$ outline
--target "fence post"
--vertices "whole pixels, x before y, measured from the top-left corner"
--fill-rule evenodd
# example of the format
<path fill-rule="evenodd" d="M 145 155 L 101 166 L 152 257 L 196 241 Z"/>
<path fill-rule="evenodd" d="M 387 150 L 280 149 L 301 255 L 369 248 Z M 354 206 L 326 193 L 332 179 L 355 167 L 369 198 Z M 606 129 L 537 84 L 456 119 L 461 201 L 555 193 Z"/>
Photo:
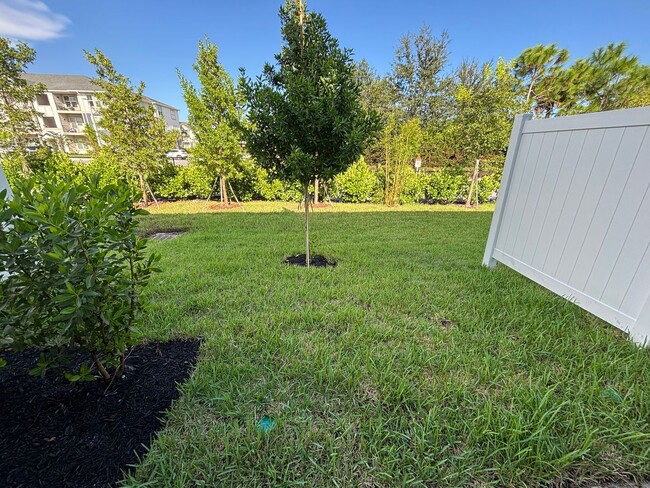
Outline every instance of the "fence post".
<path fill-rule="evenodd" d="M 648 296 L 634 325 L 630 328 L 629 333 L 632 339 L 637 343 L 643 346 L 650 346 L 650 296 Z"/>
<path fill-rule="evenodd" d="M 509 186 L 514 169 L 514 162 L 516 158 L 522 135 L 525 122 L 532 119 L 532 114 L 520 114 L 515 117 L 508 148 L 501 180 L 495 209 L 492 220 L 483 260 L 483 265 L 492 268 L 495 266 L 496 262 L 493 257 L 493 253 L 497 240 L 506 203 L 508 196 Z"/>

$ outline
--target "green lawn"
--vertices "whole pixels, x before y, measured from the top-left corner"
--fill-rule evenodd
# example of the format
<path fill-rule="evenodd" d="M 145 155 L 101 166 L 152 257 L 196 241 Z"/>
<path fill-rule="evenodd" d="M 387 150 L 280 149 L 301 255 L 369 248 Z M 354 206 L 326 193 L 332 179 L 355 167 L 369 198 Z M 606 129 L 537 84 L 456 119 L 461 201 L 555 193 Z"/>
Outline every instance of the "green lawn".
<path fill-rule="evenodd" d="M 395 209 L 378 206 L 337 204 L 334 209 L 316 209 L 312 222 L 315 250 L 339 261 L 336 269 L 296 268 L 282 264 L 283 256 L 303 252 L 303 219 L 294 203 L 251 203 L 240 209 L 209 213 L 202 202 L 163 204 L 143 220 L 143 231 L 187 228 L 188 233 L 172 241 L 150 241 L 150 247 L 161 253 L 163 273 L 156 276 L 150 289 L 153 301 L 143 333 L 147 338 L 202 337 L 204 341 L 196 370 L 169 415 L 166 425 L 126 486 L 344 486 L 513 486 L 650 476 L 650 351 L 637 348 L 612 327 L 501 265 L 492 271 L 480 266 L 493 209 L 469 210 L 448 206 L 406 206 Z M 259 432 L 256 423 L 266 414 L 278 422 L 270 433 Z"/>

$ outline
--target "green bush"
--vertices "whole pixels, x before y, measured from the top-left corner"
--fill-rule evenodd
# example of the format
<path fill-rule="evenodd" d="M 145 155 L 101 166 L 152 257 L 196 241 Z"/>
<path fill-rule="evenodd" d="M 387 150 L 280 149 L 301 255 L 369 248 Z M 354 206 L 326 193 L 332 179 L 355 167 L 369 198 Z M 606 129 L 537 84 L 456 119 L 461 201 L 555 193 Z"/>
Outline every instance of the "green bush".
<path fill-rule="evenodd" d="M 427 181 L 425 188 L 426 198 L 432 202 L 445 204 L 454 202 L 459 198 L 466 198 L 469 187 L 468 177 L 465 173 L 452 171 L 447 169 L 438 169 L 428 174 Z"/>
<path fill-rule="evenodd" d="M 125 186 L 100 184 L 99 177 L 92 178 L 89 183 L 78 183 L 68 177 L 60 180 L 52 180 L 29 178 L 15 182 L 13 200 L 7 200 L 5 191 L 0 193 L 0 287 L 0 345 L 9 346 L 16 351 L 35 346 L 44 350 L 32 374 L 44 374 L 48 367 L 63 362 L 65 348 L 79 346 L 88 352 L 97 371 L 105 379 L 120 377 L 124 370 L 126 346 L 133 343 L 135 328 L 140 321 L 143 303 L 141 293 L 155 269 L 156 255 L 146 255 L 145 240 L 136 235 L 136 216 L 145 212 L 134 207 L 134 194 Z M 92 369 L 86 364 L 77 373 L 65 375 L 71 380 L 88 379 L 93 377 Z"/>
<path fill-rule="evenodd" d="M 262 199 L 272 201 L 289 201 L 298 202 L 303 200 L 302 191 L 298 182 L 285 182 L 279 179 L 271 178 L 267 171 L 260 167 L 257 167 L 257 179 L 255 191 Z"/>
<path fill-rule="evenodd" d="M 479 202 L 482 203 L 487 202 L 489 197 L 496 191 L 499 189 L 502 172 L 498 171 L 493 173 L 486 175 L 480 178 L 478 182 L 478 192 Z"/>
<path fill-rule="evenodd" d="M 425 191 L 429 181 L 429 176 L 422 172 L 417 175 L 414 170 L 410 168 L 408 168 L 403 172 L 400 193 L 400 204 L 415 203 L 426 198 L 426 191 Z"/>
<path fill-rule="evenodd" d="M 336 176 L 333 181 L 333 196 L 344 202 L 357 203 L 369 202 L 374 200 L 379 190 L 379 180 L 376 173 L 369 168 L 362 156 L 344 172 Z"/>
<path fill-rule="evenodd" d="M 198 198 L 206 198 L 210 195 L 214 178 L 209 173 L 207 169 L 202 165 L 190 163 L 186 166 L 182 166 L 172 167 L 174 171 L 169 173 L 165 179 L 161 178 L 159 182 L 153 187 L 155 194 L 164 198 L 175 199 Z"/>
<path fill-rule="evenodd" d="M 40 181 L 49 180 L 47 181 L 70 179 L 78 184 L 89 184 L 93 178 L 97 177 L 100 186 L 112 185 L 117 184 L 136 190 L 138 186 L 136 178 L 125 169 L 116 159 L 101 153 L 87 161 L 72 161 L 68 155 L 63 153 L 54 153 L 50 152 L 39 152 L 28 156 L 29 164 L 34 176 L 36 176 L 35 184 L 38 185 Z M 10 185 L 13 189 L 19 181 L 25 179 L 19 160 L 10 155 L 2 160 L 2 165 Z"/>

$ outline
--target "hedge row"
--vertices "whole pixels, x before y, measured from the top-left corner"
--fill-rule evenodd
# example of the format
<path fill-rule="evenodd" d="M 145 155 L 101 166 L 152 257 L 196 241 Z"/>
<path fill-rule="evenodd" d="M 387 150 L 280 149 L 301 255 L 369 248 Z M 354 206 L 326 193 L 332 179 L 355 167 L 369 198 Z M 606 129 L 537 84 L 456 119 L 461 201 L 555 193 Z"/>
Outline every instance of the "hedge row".
<path fill-rule="evenodd" d="M 409 169 L 401 175 L 400 203 L 452 203 L 466 198 L 469 188 L 468 173 L 443 169 L 417 173 Z M 65 154 L 43 155 L 36 154 L 31 156 L 30 165 L 35 172 L 56 179 L 68 177 L 80 184 L 87 183 L 91 175 L 98 175 L 102 184 L 121 182 L 136 191 L 137 180 L 114 160 L 98 157 L 86 163 L 72 161 Z M 168 164 L 149 177 L 149 183 L 156 196 L 168 199 L 206 198 L 219 186 L 212 175 L 202 166 L 189 163 L 185 166 L 175 166 Z M 323 185 L 332 199 L 343 202 L 358 203 L 368 202 L 379 203 L 383 202 L 383 172 L 374 170 L 361 158 L 346 171 Z M 261 200 L 300 201 L 302 197 L 300 185 L 271 178 L 267 172 L 252 161 L 247 161 L 239 174 L 228 181 L 240 201 Z M 498 189 L 501 174 L 497 172 L 479 178 L 478 191 L 479 202 L 485 202 Z M 22 175 L 20 165 L 10 160 L 3 160 L 3 166 L 12 187 Z"/>

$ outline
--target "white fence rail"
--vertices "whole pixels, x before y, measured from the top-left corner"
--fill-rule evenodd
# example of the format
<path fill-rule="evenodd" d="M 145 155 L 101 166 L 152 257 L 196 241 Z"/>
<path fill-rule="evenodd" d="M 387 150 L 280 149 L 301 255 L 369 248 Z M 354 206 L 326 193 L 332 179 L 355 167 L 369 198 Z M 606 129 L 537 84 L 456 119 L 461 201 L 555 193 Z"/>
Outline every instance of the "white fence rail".
<path fill-rule="evenodd" d="M 628 333 L 632 339 L 642 344 L 650 341 L 650 107 L 531 121 L 530 115 L 520 115 L 515 119 L 498 198 L 490 230 L 483 263 L 491 267 L 499 261 Z"/>

